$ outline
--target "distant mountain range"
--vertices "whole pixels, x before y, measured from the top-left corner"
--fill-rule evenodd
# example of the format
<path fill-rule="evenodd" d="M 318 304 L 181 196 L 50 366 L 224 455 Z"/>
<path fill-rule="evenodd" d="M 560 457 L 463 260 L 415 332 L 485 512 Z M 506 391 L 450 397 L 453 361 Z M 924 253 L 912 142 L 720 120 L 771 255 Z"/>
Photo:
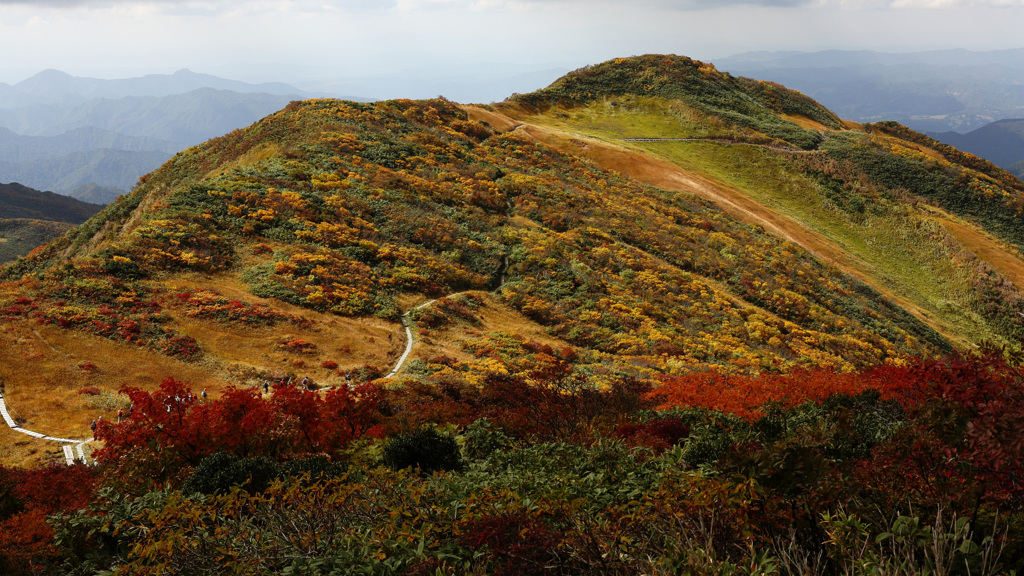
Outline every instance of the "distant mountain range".
<path fill-rule="evenodd" d="M 717 67 L 736 75 L 778 82 L 805 93 L 845 118 L 862 122 L 869 121 L 894 120 L 919 131 L 940 132 L 954 131 L 964 133 L 1000 119 L 1024 117 L 1024 49 L 981 52 L 951 50 L 898 54 L 863 51 L 785 52 L 752 52 L 714 61 Z"/>
<path fill-rule="evenodd" d="M 106 203 L 131 189 L 140 177 L 156 168 L 183 149 L 250 124 L 295 100 L 315 96 L 286 84 L 250 84 L 184 70 L 171 74 L 112 80 L 78 77 L 49 69 L 14 85 L 0 83 L 0 182 L 19 182 L 37 188 Z"/>
<path fill-rule="evenodd" d="M 955 132 L 929 133 L 932 138 L 978 156 L 984 158 L 1024 179 L 1024 119 L 1010 119 L 994 122 L 965 134 Z"/>
<path fill-rule="evenodd" d="M 13 85 L 0 83 L 0 108 L 14 108 L 45 104 L 73 105 L 93 99 L 114 99 L 132 96 L 164 97 L 184 93 L 203 88 L 244 93 L 258 93 L 280 95 L 309 95 L 289 85 L 281 83 L 269 83 L 253 84 L 221 78 L 184 69 L 171 74 L 151 74 L 140 77 L 121 79 L 100 79 L 74 76 L 51 68 Z"/>

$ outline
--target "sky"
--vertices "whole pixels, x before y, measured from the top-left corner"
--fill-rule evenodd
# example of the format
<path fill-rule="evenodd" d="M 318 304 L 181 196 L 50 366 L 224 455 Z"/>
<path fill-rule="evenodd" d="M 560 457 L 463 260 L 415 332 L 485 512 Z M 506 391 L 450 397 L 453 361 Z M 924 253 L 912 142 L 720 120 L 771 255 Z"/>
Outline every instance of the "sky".
<path fill-rule="evenodd" d="M 285 82 L 306 90 L 349 96 L 418 98 L 452 94 L 463 101 L 488 101 L 473 91 L 530 91 L 546 84 L 566 71 L 612 58 L 649 53 L 674 53 L 708 61 L 750 51 L 861 49 L 892 52 L 961 48 L 977 51 L 1024 48 L 1024 0 L 261 0 L 0 0 L 0 82 L 13 84 L 45 69 L 57 69 L 80 77 L 123 78 L 152 73 L 168 74 L 182 68 L 249 82 Z"/>

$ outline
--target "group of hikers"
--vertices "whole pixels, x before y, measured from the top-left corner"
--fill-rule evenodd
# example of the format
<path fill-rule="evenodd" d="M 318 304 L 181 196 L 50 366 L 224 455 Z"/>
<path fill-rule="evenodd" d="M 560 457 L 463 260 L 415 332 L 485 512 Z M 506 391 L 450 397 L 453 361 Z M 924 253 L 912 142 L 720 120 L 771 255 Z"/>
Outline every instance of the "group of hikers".
<path fill-rule="evenodd" d="M 166 407 L 167 412 L 170 413 L 173 405 L 185 402 L 191 403 L 196 400 L 196 396 L 190 393 L 184 397 L 175 396 L 172 398 L 167 398 L 164 403 Z M 102 420 L 102 415 L 92 421 L 90 425 L 91 432 L 95 433 L 98 425 Z M 123 407 L 119 407 L 117 413 L 117 424 L 127 417 Z M 134 414 L 134 402 L 128 406 L 127 415 L 128 419 Z M 205 388 L 199 396 L 204 402 L 208 399 L 208 394 Z"/>
<path fill-rule="evenodd" d="M 315 390 L 315 384 L 310 380 L 308 376 L 304 376 L 299 384 L 299 386 L 304 390 Z M 292 386 L 292 377 L 288 376 L 281 379 L 279 383 L 282 387 Z M 263 382 L 262 386 L 264 390 L 264 393 L 269 393 L 271 384 L 269 379 Z M 350 387 L 352 386 L 352 381 L 351 372 L 345 373 L 346 385 Z"/>

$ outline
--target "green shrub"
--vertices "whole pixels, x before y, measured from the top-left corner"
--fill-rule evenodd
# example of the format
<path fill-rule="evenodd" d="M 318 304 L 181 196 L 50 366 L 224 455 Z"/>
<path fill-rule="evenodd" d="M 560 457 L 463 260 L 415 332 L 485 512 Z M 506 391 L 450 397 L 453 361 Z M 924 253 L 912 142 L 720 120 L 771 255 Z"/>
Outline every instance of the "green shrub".
<path fill-rule="evenodd" d="M 426 428 L 413 433 L 393 437 L 384 448 L 382 459 L 383 464 L 395 470 L 399 470 L 411 467 L 419 469 L 424 475 L 439 471 L 461 471 L 464 465 L 458 445 L 454 438 L 446 434 L 442 434 L 431 428 Z"/>
<path fill-rule="evenodd" d="M 203 459 L 183 485 L 182 492 L 189 493 L 213 494 L 227 492 L 232 486 L 243 486 L 251 493 L 258 493 L 264 491 L 271 481 L 280 475 L 281 467 L 264 457 L 245 458 L 241 459 L 229 453 L 218 452 Z"/>

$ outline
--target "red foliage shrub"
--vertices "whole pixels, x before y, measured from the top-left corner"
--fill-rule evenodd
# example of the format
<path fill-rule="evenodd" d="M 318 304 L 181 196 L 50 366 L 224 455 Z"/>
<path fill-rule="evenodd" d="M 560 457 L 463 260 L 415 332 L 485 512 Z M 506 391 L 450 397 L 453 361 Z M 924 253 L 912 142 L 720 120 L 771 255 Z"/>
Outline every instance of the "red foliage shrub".
<path fill-rule="evenodd" d="M 102 422 L 95 434 L 105 445 L 93 454 L 101 464 L 109 465 L 110 472 L 124 484 L 142 489 L 179 479 L 206 456 L 220 450 L 240 457 L 265 456 L 271 459 L 282 459 L 321 453 L 334 453 L 359 436 L 380 436 L 382 419 L 378 407 L 381 390 L 373 385 L 364 385 L 351 390 L 346 387 L 334 389 L 324 395 L 309 393 L 293 386 L 274 386 L 273 395 L 265 399 L 258 389 L 230 387 L 218 399 L 200 403 L 187 384 L 168 377 L 152 394 L 130 386 L 122 389 L 135 405 L 131 415 L 120 423 Z"/>
<path fill-rule="evenodd" d="M 945 459 L 969 464 L 979 479 L 983 498 L 1020 505 L 1024 503 L 1024 416 L 1024 376 L 1020 369 L 1010 364 L 997 352 L 989 352 L 979 356 L 956 356 L 920 363 L 914 367 L 914 376 L 927 387 L 928 392 L 913 412 L 923 437 L 934 436 L 947 446 L 943 452 Z"/>
<path fill-rule="evenodd" d="M 761 408 L 769 403 L 775 403 L 785 407 L 793 406 L 809 401 L 819 402 L 834 394 L 856 395 L 869 389 L 879 390 L 883 399 L 895 399 L 906 405 L 917 403 L 927 396 L 927 388 L 913 366 L 899 367 L 885 365 L 854 373 L 839 373 L 826 369 L 801 370 L 790 374 L 726 375 L 708 372 L 662 377 L 662 384 L 649 393 L 648 398 L 657 402 L 658 409 L 665 410 L 677 407 L 703 407 L 730 413 L 752 420 L 762 416 Z"/>
<path fill-rule="evenodd" d="M 48 516 L 61 512 L 69 512 L 86 507 L 92 494 L 95 480 L 94 469 L 83 466 L 73 466 L 54 465 L 46 467 L 24 470 L 0 469 L 0 492 L 6 492 L 5 503 L 0 503 L 0 573 L 7 575 L 39 574 L 44 566 L 58 555 L 53 540 L 53 531 L 46 521 Z"/>
<path fill-rule="evenodd" d="M 460 540 L 461 544 L 473 550 L 485 549 L 494 565 L 494 574 L 501 576 L 520 576 L 562 573 L 563 563 L 559 560 L 558 548 L 564 539 L 564 534 L 545 525 L 539 518 L 520 512 L 488 516 L 468 522 L 464 527 Z"/>
<path fill-rule="evenodd" d="M 292 337 L 285 340 L 281 340 L 277 342 L 277 346 L 282 349 L 292 352 L 299 353 L 311 353 L 318 347 L 314 344 L 303 339 L 296 337 Z"/>
<path fill-rule="evenodd" d="M 98 371 L 98 367 L 92 362 L 86 361 L 78 365 L 79 368 L 87 372 L 93 373 Z M 82 393 L 81 391 L 78 393 Z"/>
<path fill-rule="evenodd" d="M 43 568 L 57 557 L 57 550 L 53 543 L 53 530 L 46 522 L 46 511 L 39 509 L 30 509 L 0 521 L 0 573 L 10 576 L 33 575 L 42 573 Z"/>
<path fill-rule="evenodd" d="M 82 387 L 76 392 L 80 395 L 86 395 L 95 396 L 100 394 L 100 389 L 95 386 L 90 386 L 86 387 Z"/>
<path fill-rule="evenodd" d="M 645 446 L 653 449 L 657 452 L 677 444 L 683 439 L 690 435 L 690 427 L 678 418 L 663 418 L 639 424 L 623 424 L 616 429 L 615 435 L 634 446 Z"/>
<path fill-rule="evenodd" d="M 337 368 L 338 367 L 338 363 L 334 361 L 330 360 L 325 361 L 321 363 L 321 368 L 324 368 L 329 370 L 333 370 Z"/>
<path fill-rule="evenodd" d="M 198 344 L 195 339 L 189 336 L 170 336 L 165 341 L 160 351 L 170 356 L 181 358 L 187 360 L 195 358 L 201 353 Z"/>

